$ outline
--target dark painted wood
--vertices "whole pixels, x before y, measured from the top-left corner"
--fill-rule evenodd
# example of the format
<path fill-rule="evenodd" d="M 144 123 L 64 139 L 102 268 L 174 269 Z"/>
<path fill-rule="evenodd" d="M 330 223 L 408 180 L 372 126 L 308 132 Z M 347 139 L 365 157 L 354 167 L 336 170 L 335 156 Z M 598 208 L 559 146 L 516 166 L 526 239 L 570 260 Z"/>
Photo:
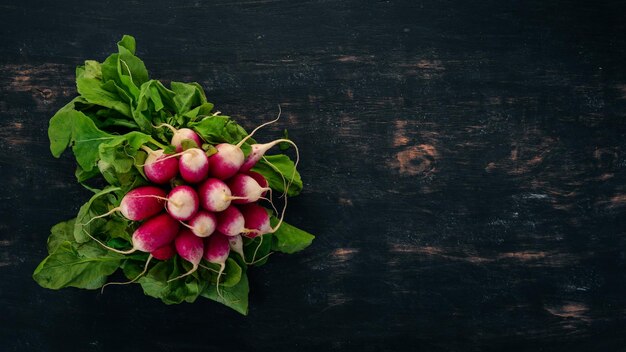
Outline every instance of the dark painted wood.
<path fill-rule="evenodd" d="M 189 351 L 193 350 L 228 351 L 383 351 L 614 351 L 626 349 L 626 46 L 625 3 L 618 1 L 316 1 L 128 1 L 5 1 L 0 1 L 0 147 L 1 211 L 0 266 L 0 345 L 3 351 Z M 279 102 L 285 115 L 281 123 L 263 132 L 260 139 L 274 138 L 284 126 L 300 146 L 305 192 L 291 203 L 287 220 L 318 235 L 312 248 L 292 256 L 275 255 L 267 266 L 251 270 L 251 314 L 245 318 L 208 300 L 171 307 L 143 296 L 139 287 L 110 288 L 105 294 L 71 289 L 56 292 L 39 288 L 29 275 L 44 255 L 49 226 L 73 216 L 89 194 L 73 181 L 73 158 L 52 159 L 48 151 L 47 120 L 74 95 L 74 67 L 85 59 L 104 59 L 124 32 L 137 37 L 139 53 L 156 79 L 199 81 L 220 110 L 237 117 L 248 129 L 274 116 Z"/>

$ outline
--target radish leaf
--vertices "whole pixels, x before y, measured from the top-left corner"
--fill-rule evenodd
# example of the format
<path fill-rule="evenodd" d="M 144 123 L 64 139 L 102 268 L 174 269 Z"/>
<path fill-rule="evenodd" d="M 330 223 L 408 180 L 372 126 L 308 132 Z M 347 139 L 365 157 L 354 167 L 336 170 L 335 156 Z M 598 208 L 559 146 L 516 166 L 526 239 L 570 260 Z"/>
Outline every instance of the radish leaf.
<path fill-rule="evenodd" d="M 280 227 L 274 233 L 274 241 L 272 246 L 272 250 L 290 254 L 304 249 L 310 245 L 315 237 L 311 234 L 305 231 L 299 229 L 283 221 Z M 277 218 L 272 215 L 271 220 L 272 226 L 276 226 L 278 222 Z"/>

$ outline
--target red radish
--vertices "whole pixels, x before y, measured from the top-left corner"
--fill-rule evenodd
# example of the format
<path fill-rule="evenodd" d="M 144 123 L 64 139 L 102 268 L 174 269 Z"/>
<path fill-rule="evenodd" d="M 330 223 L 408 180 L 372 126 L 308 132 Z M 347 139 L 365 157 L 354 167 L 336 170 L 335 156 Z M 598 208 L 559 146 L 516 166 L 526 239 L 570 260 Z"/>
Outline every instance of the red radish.
<path fill-rule="evenodd" d="M 216 233 L 209 237 L 205 241 L 205 245 L 204 252 L 203 256 L 208 262 L 220 265 L 220 271 L 219 269 L 216 285 L 217 294 L 223 299 L 219 288 L 221 276 L 225 268 L 226 261 L 229 255 L 230 249 L 229 241 L 227 237 L 220 233 Z"/>
<path fill-rule="evenodd" d="M 263 188 L 268 188 L 269 184 L 265 177 L 259 173 L 252 171 L 247 171 L 246 174 L 251 177 Z M 267 191 L 265 191 L 260 195 L 264 198 L 267 193 Z"/>
<path fill-rule="evenodd" d="M 179 223 L 169 215 L 167 213 L 163 213 L 147 220 L 135 230 L 132 236 L 133 251 L 151 252 L 171 242 L 175 237 L 179 229 Z"/>
<path fill-rule="evenodd" d="M 271 226 L 270 222 L 270 218 L 266 209 L 258 204 L 251 203 L 249 204 L 243 205 L 239 208 L 244 218 L 245 222 L 245 228 L 255 231 L 248 232 L 247 237 L 254 238 L 254 237 L 268 233 L 272 233 L 274 230 Z"/>
<path fill-rule="evenodd" d="M 276 231 L 281 225 L 283 221 L 287 207 L 287 196 L 289 187 L 294 176 L 296 171 L 296 167 L 294 167 L 291 179 L 288 184 L 283 176 L 284 189 L 285 188 L 283 195 L 284 195 L 284 202 L 283 207 L 279 221 L 275 227 L 268 230 L 267 229 L 261 230 L 261 228 L 253 228 L 256 226 L 261 226 L 258 224 L 269 222 L 269 219 L 263 219 L 268 216 L 266 212 L 254 211 L 254 215 L 250 214 L 249 217 L 257 217 L 257 220 L 245 220 L 251 222 L 249 229 L 250 233 L 256 232 L 256 235 L 262 235 L 265 233 L 272 233 Z M 297 157 L 294 166 L 297 166 L 299 157 L 297 149 L 296 150 Z M 276 169 L 276 167 L 266 160 L 270 166 Z M 270 199 L 270 204 L 274 207 L 274 206 Z M 276 208 L 273 209 L 277 212 Z"/>
<path fill-rule="evenodd" d="M 167 204 L 166 206 L 168 211 L 172 217 L 178 220 L 185 221 L 191 219 L 197 212 L 199 208 L 199 197 L 192 187 L 185 185 L 180 185 L 173 188 L 168 195 L 167 200 Z"/>
<path fill-rule="evenodd" d="M 152 251 L 149 256 L 144 266 L 143 271 L 136 276 L 136 277 L 129 281 L 125 282 L 112 282 L 104 284 L 101 289 L 101 293 L 103 292 L 105 287 L 109 285 L 120 285 L 131 284 L 137 280 L 147 272 L 150 261 L 154 258 L 165 261 L 171 258 L 176 254 L 174 246 L 172 242 Z"/>
<path fill-rule="evenodd" d="M 192 269 L 185 273 L 167 281 L 170 282 L 191 274 L 196 271 L 203 256 L 204 248 L 203 240 L 195 235 L 188 229 L 185 228 L 180 231 L 175 240 L 176 252 L 185 260 L 189 262 L 193 265 Z"/>
<path fill-rule="evenodd" d="M 152 186 L 142 186 L 129 191 L 123 198 L 119 207 L 121 212 L 127 219 L 135 221 L 140 221 L 157 214 L 163 210 L 164 200 L 152 197 L 152 196 L 165 197 L 165 191 L 160 188 Z"/>
<path fill-rule="evenodd" d="M 218 232 L 212 236 L 208 237 L 205 241 L 205 249 L 203 254 L 203 258 L 210 262 L 219 264 L 221 262 L 225 263 L 225 262 L 228 257 L 230 249 L 228 237 Z"/>
<path fill-rule="evenodd" d="M 138 251 L 150 253 L 172 242 L 179 230 L 179 222 L 166 213 L 163 213 L 147 220 L 136 229 L 132 235 L 131 240 L 133 246 L 130 250 L 124 251 L 118 250 L 110 247 L 94 237 L 83 229 L 88 236 L 109 250 L 122 254 L 130 254 Z"/>
<path fill-rule="evenodd" d="M 167 127 L 173 132 L 173 136 L 170 143 L 172 145 L 176 148 L 176 152 L 180 152 L 183 150 L 182 145 L 183 140 L 188 139 L 194 141 L 199 148 L 203 144 L 200 138 L 197 133 L 190 129 L 186 128 L 177 129 L 170 125 L 165 123 L 161 124 L 153 127 L 157 128 L 162 127 Z"/>
<path fill-rule="evenodd" d="M 152 186 L 141 186 L 130 191 L 123 197 L 118 207 L 112 209 L 107 213 L 94 217 L 84 224 L 85 225 L 96 219 L 104 217 L 109 215 L 116 211 L 119 211 L 126 218 L 133 221 L 141 221 L 157 214 L 163 210 L 164 203 L 165 191 L 160 188 Z"/>
<path fill-rule="evenodd" d="M 239 170 L 241 172 L 245 172 L 250 170 L 264 155 L 267 151 L 276 145 L 280 143 L 288 143 L 295 147 L 296 154 L 296 166 L 299 158 L 299 152 L 296 144 L 292 141 L 288 139 L 278 139 L 271 142 L 263 144 L 255 144 L 251 145 L 251 151 L 244 162 Z"/>
<path fill-rule="evenodd" d="M 171 259 L 176 253 L 175 248 L 173 243 L 170 243 L 157 249 L 151 252 L 151 255 L 155 258 L 163 261 Z"/>
<path fill-rule="evenodd" d="M 238 197 L 242 197 L 242 199 L 234 199 L 233 203 L 239 204 L 243 204 L 255 202 L 261 198 L 262 194 L 270 189 L 270 187 L 262 188 L 256 180 L 250 176 L 243 174 L 237 174 L 228 181 L 228 186 L 234 196 Z"/>
<path fill-rule="evenodd" d="M 246 236 L 250 238 L 260 237 L 260 241 L 255 250 L 251 262 L 246 264 L 254 264 L 265 259 L 270 253 L 255 261 L 257 253 L 263 242 L 264 234 L 275 232 L 282 223 L 282 218 L 275 228 L 271 227 L 269 214 L 265 208 L 254 203 L 250 204 L 242 205 L 240 209 L 245 220 L 245 226 L 249 232 Z"/>
<path fill-rule="evenodd" d="M 226 209 L 231 203 L 232 199 L 238 199 L 238 197 L 233 197 L 231 191 L 227 185 L 219 179 L 213 178 L 209 178 L 199 186 L 198 191 L 201 206 L 207 210 L 215 212 L 220 212 Z"/>
<path fill-rule="evenodd" d="M 211 168 L 209 172 L 211 176 L 223 180 L 232 177 L 239 169 L 244 161 L 244 154 L 239 145 L 234 145 L 226 143 L 215 145 L 217 152 L 209 157 Z"/>
<path fill-rule="evenodd" d="M 247 237 L 254 238 L 260 235 L 260 241 L 255 251 L 251 262 L 246 264 L 253 264 L 263 260 L 272 253 L 269 253 L 262 258 L 255 260 L 257 252 L 261 246 L 264 234 L 276 232 L 281 225 L 285 214 L 287 198 L 285 196 L 285 205 L 278 223 L 273 229 L 271 226 L 269 214 L 265 208 L 254 203 L 243 205 L 240 208 L 245 220 L 246 231 L 248 232 Z"/>
<path fill-rule="evenodd" d="M 148 147 L 143 148 L 148 154 L 144 164 L 144 172 L 147 178 L 152 182 L 158 184 L 166 184 L 178 174 L 178 160 L 174 157 L 164 154 L 164 150 L 160 149 L 155 151 L 150 150 Z"/>
<path fill-rule="evenodd" d="M 217 220 L 216 216 L 212 213 L 203 210 L 199 210 L 197 214 L 192 218 L 188 221 L 188 225 L 185 224 L 196 236 L 201 237 L 207 237 L 211 235 L 215 230 L 217 225 Z"/>
<path fill-rule="evenodd" d="M 280 111 L 278 117 L 274 120 L 265 123 L 257 127 L 247 136 L 238 143 L 239 144 L 234 145 L 227 143 L 222 143 L 215 146 L 217 152 L 209 157 L 211 165 L 211 168 L 209 172 L 211 176 L 223 180 L 230 178 L 237 173 L 244 162 L 245 157 L 241 147 L 247 140 L 253 136 L 256 131 L 263 127 L 276 121 L 280 118 Z"/>
<path fill-rule="evenodd" d="M 242 214 L 236 207 L 231 205 L 222 212 L 216 214 L 217 218 L 217 226 L 216 230 L 221 233 L 227 236 L 235 236 L 243 233 L 250 232 L 245 227 L 245 220 Z"/>
<path fill-rule="evenodd" d="M 176 147 L 176 151 L 178 152 L 182 151 L 182 141 L 186 139 L 193 140 L 199 148 L 202 146 L 202 142 L 199 136 L 193 130 L 186 128 L 181 128 L 176 131 L 173 136 L 170 144 Z"/>
<path fill-rule="evenodd" d="M 280 139 L 264 144 L 251 144 L 251 151 L 246 158 L 244 162 L 241 166 L 239 172 L 246 172 L 250 170 L 264 155 L 267 151 L 277 144 L 283 142 L 291 144 L 295 148 L 296 154 L 296 159 L 295 166 L 297 166 L 299 159 L 299 153 L 298 148 L 296 144 L 290 140 L 286 139 Z M 272 123 L 277 121 L 280 117 L 282 112 L 280 105 L 278 105 L 279 111 L 278 115 L 276 119 L 265 123 L 259 126 L 253 130 L 251 134 L 245 138 L 239 143 L 242 143 L 248 138 L 254 134 L 257 130 L 264 126 Z M 295 174 L 295 167 L 294 169 L 294 176 Z"/>
<path fill-rule="evenodd" d="M 183 152 L 179 160 L 179 169 L 181 177 L 188 183 L 198 183 L 207 178 L 209 170 L 209 160 L 204 151 L 198 148 L 190 148 Z"/>
<path fill-rule="evenodd" d="M 263 235 L 269 233 L 274 233 L 281 226 L 285 213 L 287 205 L 287 197 L 284 198 L 284 206 L 279 221 L 275 227 L 271 228 L 270 217 L 265 208 L 254 203 L 247 204 L 240 206 L 240 210 L 244 218 L 247 237 L 254 238 L 260 235 L 260 240 L 254 252 L 252 260 L 249 264 L 254 264 L 267 258 L 272 253 L 269 253 L 262 258 L 255 260 L 257 253 L 263 242 Z"/>

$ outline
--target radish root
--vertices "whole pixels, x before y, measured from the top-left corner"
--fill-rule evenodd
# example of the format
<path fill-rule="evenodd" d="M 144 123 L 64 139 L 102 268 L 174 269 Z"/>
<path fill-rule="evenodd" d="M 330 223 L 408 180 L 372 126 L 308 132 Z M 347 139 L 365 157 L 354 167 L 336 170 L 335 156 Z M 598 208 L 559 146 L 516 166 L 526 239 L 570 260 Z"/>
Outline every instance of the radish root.
<path fill-rule="evenodd" d="M 101 289 L 101 294 L 103 294 L 104 288 L 109 285 L 123 285 L 130 284 L 134 282 L 144 275 L 147 272 L 149 263 L 153 257 L 154 256 L 150 255 L 147 260 L 144 267 L 143 271 L 139 274 L 133 279 L 129 281 L 125 282 L 112 282 L 104 284 Z"/>
<path fill-rule="evenodd" d="M 213 272 L 216 273 L 220 272 L 219 271 L 211 268 L 202 264 L 199 264 L 199 267 Z M 227 275 L 225 274 L 224 274 L 225 276 Z"/>
<path fill-rule="evenodd" d="M 252 261 L 250 262 L 254 264 L 257 253 L 261 246 L 263 242 L 263 235 L 260 236 L 260 239 L 259 244 L 257 246 L 253 254 Z M 245 257 L 244 260 L 245 262 Z"/>
<path fill-rule="evenodd" d="M 247 265 L 253 265 L 264 260 L 270 256 L 270 255 L 274 253 L 275 252 L 269 252 L 269 253 L 262 257 L 254 261 L 250 262 L 246 262 Z"/>
<path fill-rule="evenodd" d="M 262 124 L 257 127 L 249 134 L 236 145 L 237 147 L 241 147 L 245 142 L 247 140 L 252 137 L 255 133 L 256 132 L 263 127 L 271 124 L 274 123 L 280 119 L 282 112 L 280 105 L 278 105 L 279 112 L 278 115 L 275 119 Z"/>
<path fill-rule="evenodd" d="M 173 158 L 189 153 L 193 152 L 194 151 L 186 150 L 181 152 L 173 154 L 163 154 L 168 156 L 155 160 L 154 163 L 160 162 Z M 147 165 L 145 162 L 144 164 L 136 165 L 139 167 L 143 167 Z"/>
<path fill-rule="evenodd" d="M 137 196 L 128 196 L 131 198 L 154 198 L 166 201 L 173 204 L 177 207 L 181 207 L 183 205 L 170 199 L 165 197 L 162 197 L 154 195 L 139 195 Z"/>
<path fill-rule="evenodd" d="M 174 278 L 167 280 L 168 283 L 179 279 L 187 276 L 193 273 L 197 270 L 199 265 L 194 263 L 192 269 L 185 273 Z"/>
<path fill-rule="evenodd" d="M 223 299 L 222 300 L 226 301 L 225 297 L 222 294 L 220 290 L 220 280 L 222 275 L 224 271 L 226 266 L 225 263 L 220 263 L 220 269 L 218 273 L 216 284 L 216 290 L 219 297 Z"/>
<path fill-rule="evenodd" d="M 88 221 L 85 223 L 81 223 L 78 225 L 82 226 L 85 226 L 92 222 L 94 220 L 105 217 L 112 214 L 113 213 L 120 210 L 121 208 L 119 207 L 117 207 L 112 209 L 106 213 L 96 216 L 92 218 Z"/>
<path fill-rule="evenodd" d="M 83 232 L 88 235 L 91 239 L 95 241 L 105 248 L 109 250 L 120 254 L 127 255 L 135 252 L 136 250 L 135 248 L 125 251 L 118 250 L 114 248 L 108 246 L 90 234 L 89 233 L 89 232 L 84 229 L 83 228 Z"/>
<path fill-rule="evenodd" d="M 166 123 L 162 123 L 158 125 L 152 125 L 153 128 L 157 128 L 166 127 L 172 131 L 174 133 L 178 132 L 177 131 L 177 129 L 173 127 L 173 126 Z"/>

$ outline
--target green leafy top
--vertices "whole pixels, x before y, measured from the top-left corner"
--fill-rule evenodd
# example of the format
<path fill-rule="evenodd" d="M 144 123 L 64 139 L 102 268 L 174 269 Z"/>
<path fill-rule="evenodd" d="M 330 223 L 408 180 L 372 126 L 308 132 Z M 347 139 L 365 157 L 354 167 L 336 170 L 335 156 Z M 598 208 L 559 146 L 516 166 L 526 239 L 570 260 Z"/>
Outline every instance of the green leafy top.
<path fill-rule="evenodd" d="M 42 287 L 57 289 L 69 286 L 90 289 L 101 287 L 108 276 L 121 267 L 129 279 L 141 271 L 147 259 L 147 254 L 124 256 L 104 249 L 85 234 L 97 236 L 110 247 L 128 248 L 131 234 L 137 224 L 115 215 L 90 221 L 95 216 L 115 208 L 129 190 L 147 183 L 142 168 L 146 155 L 141 146 L 174 150 L 169 144 L 171 132 L 158 126 L 165 123 L 178 128 L 186 127 L 195 130 L 206 143 L 202 147 L 209 153 L 215 152 L 214 143 L 238 143 L 249 134 L 230 117 L 212 113 L 214 105 L 208 102 L 204 91 L 198 83 L 171 82 L 169 89 L 159 81 L 151 79 L 142 60 L 136 56 L 136 43 L 133 37 L 126 35 L 117 44 L 117 52 L 110 55 L 102 62 L 87 60 L 76 69 L 76 86 L 79 95 L 58 111 L 50 120 L 48 132 L 51 154 L 58 158 L 70 147 L 77 161 L 76 177 L 79 182 L 94 192 L 94 196 L 81 207 L 77 218 L 55 225 L 48 240 L 48 255 L 35 270 L 33 277 Z M 158 298 L 167 304 L 192 302 L 198 297 L 205 297 L 225 304 L 243 314 L 247 313 L 248 280 L 246 274 L 247 264 L 234 253 L 228 260 L 222 284 L 223 297 L 217 295 L 215 281 L 217 276 L 209 270 L 201 270 L 185 278 L 167 283 L 170 279 L 189 269 L 187 263 L 176 258 L 153 265 L 139 281 L 146 295 Z M 248 256 L 253 250 L 259 259 L 265 257 L 272 251 L 291 253 L 305 248 L 311 243 L 313 236 L 284 222 L 277 232 L 263 236 L 264 242 L 260 245 L 260 239 L 246 239 L 244 250 Z M 269 155 L 254 168 L 268 180 L 270 187 L 280 192 L 284 191 L 285 180 L 292 180 L 287 195 L 296 196 L 302 189 L 302 180 L 292 160 L 286 154 Z M 110 185 L 101 190 L 86 183 L 97 175 Z M 246 154 L 254 140 L 250 137 L 242 147 Z M 266 258 L 254 265 L 262 265 Z"/>

